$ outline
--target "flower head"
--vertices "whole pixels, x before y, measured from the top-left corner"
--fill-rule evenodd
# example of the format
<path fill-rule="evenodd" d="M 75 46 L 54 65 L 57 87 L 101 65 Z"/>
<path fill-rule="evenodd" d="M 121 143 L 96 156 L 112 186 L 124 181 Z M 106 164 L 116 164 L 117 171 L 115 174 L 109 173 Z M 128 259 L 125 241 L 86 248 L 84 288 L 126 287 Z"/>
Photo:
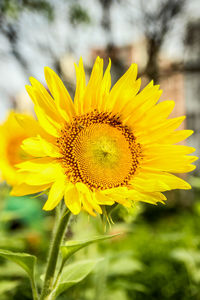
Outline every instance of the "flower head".
<path fill-rule="evenodd" d="M 0 161 L 1 181 L 6 180 L 8 184 L 13 185 L 18 183 L 19 175 L 15 166 L 16 164 L 20 163 L 29 158 L 30 158 L 24 150 L 20 147 L 23 140 L 27 138 L 36 133 L 34 130 L 28 131 L 20 126 L 17 121 L 15 117 L 15 112 L 11 111 L 8 116 L 6 121 L 2 124 L 0 126 Z M 21 115 L 22 118 L 27 118 L 32 124 L 35 120 L 30 116 L 26 115 Z"/>
<path fill-rule="evenodd" d="M 12 190 L 14 195 L 23 195 L 50 189 L 48 199 L 44 206 L 44 210 L 52 210 L 64 196 L 65 204 L 74 214 L 78 214 L 82 209 L 93 215 L 97 212 L 102 213 L 101 205 L 111 205 L 116 202 L 128 207 L 135 201 L 142 201 L 152 203 L 162 202 L 167 199 L 161 192 L 173 189 L 190 189 L 190 184 L 170 173 L 182 173 L 191 171 L 196 167 L 192 164 L 198 157 L 187 155 L 195 151 L 194 148 L 176 144 L 192 134 L 192 130 L 176 130 L 186 117 L 181 117 L 170 119 L 168 118 L 174 106 L 174 101 L 165 101 L 157 104 L 161 93 L 158 86 L 151 82 L 139 93 L 141 79 L 136 79 L 137 73 L 137 67 L 134 63 L 111 89 L 110 62 L 103 75 L 103 59 L 97 58 L 93 68 L 89 82 L 85 84 L 85 74 L 82 59 L 76 67 L 77 83 L 74 102 L 71 98 L 60 78 L 49 68 L 45 67 L 45 77 L 50 93 L 34 78 L 30 78 L 31 86 L 27 86 L 27 90 L 35 105 L 35 111 L 38 118 L 37 129 L 37 136 L 26 139 L 23 143 L 22 149 L 35 158 L 18 165 L 20 174 L 23 181 Z M 27 118 L 21 118 L 21 122 L 26 129 L 27 126 Z"/>

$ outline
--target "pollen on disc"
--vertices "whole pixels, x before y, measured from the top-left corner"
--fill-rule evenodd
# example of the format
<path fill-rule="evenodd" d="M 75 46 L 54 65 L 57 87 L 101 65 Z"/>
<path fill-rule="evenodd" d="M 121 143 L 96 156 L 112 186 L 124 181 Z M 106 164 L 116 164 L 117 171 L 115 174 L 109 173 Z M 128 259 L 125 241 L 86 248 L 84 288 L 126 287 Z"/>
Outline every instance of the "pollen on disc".
<path fill-rule="evenodd" d="M 77 138 L 74 149 L 76 158 L 80 169 L 84 178 L 87 178 L 87 180 L 94 184 L 102 186 L 118 185 L 126 178 L 131 170 L 132 164 L 132 156 L 128 141 L 125 138 L 121 131 L 107 124 L 95 124 L 91 125 L 80 133 Z"/>
<path fill-rule="evenodd" d="M 57 145 L 59 148 L 62 155 L 61 162 L 68 178 L 72 182 L 82 182 L 87 185 L 90 189 L 106 189 L 119 186 L 127 186 L 128 182 L 133 174 L 134 174 L 137 168 L 141 154 L 141 149 L 140 144 L 135 141 L 135 137 L 127 127 L 122 125 L 118 117 L 109 115 L 111 113 L 98 113 L 95 111 L 82 116 L 75 117 L 71 124 L 67 124 L 61 132 L 61 136 L 57 140 Z"/>

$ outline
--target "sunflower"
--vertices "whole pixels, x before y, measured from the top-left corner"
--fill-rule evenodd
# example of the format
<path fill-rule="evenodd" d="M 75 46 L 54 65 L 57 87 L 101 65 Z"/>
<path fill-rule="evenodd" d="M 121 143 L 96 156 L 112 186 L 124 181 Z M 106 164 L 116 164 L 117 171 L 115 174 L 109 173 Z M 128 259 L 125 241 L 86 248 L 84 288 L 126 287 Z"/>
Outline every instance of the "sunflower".
<path fill-rule="evenodd" d="M 13 185 L 17 184 L 19 178 L 19 174 L 17 173 L 17 169 L 15 165 L 29 158 L 26 152 L 21 149 L 21 144 L 23 140 L 27 138 L 36 133 L 35 128 L 28 131 L 20 126 L 17 121 L 15 117 L 15 112 L 11 111 L 8 116 L 5 122 L 0 125 L 0 163 L 1 181 L 6 180 L 8 184 Z M 22 118 L 26 117 L 27 121 L 31 121 L 31 124 L 35 122 L 37 126 L 37 122 L 30 116 L 26 115 L 21 115 Z"/>
<path fill-rule="evenodd" d="M 83 209 L 93 216 L 97 212 L 102 214 L 102 206 L 117 203 L 129 207 L 136 201 L 142 201 L 154 204 L 167 200 L 161 192 L 174 189 L 190 189 L 190 184 L 170 173 L 182 173 L 191 171 L 196 168 L 192 164 L 198 157 L 187 155 L 193 152 L 194 148 L 176 144 L 192 134 L 192 130 L 176 130 L 186 117 L 168 118 L 174 106 L 174 101 L 165 101 L 157 104 L 161 94 L 158 85 L 154 85 L 152 81 L 139 93 L 141 80 L 137 78 L 137 65 L 132 64 L 128 70 L 111 89 L 111 77 L 110 73 L 111 61 L 103 75 L 103 60 L 98 57 L 94 65 L 88 84 L 86 86 L 84 68 L 81 58 L 78 66 L 75 65 L 77 80 L 75 95 L 73 102 L 61 79 L 49 67 L 45 67 L 45 77 L 50 93 L 35 78 L 30 78 L 31 86 L 27 86 L 27 90 L 35 105 L 35 110 L 38 120 L 36 136 L 26 139 L 23 143 L 22 149 L 35 158 L 17 165 L 23 181 L 14 187 L 12 194 L 17 195 L 29 194 L 49 189 L 48 198 L 43 208 L 45 210 L 51 210 L 55 208 L 63 197 L 66 205 L 73 214 L 78 214 Z M 26 117 L 20 117 L 20 123 L 28 130 L 36 125 L 28 123 Z"/>

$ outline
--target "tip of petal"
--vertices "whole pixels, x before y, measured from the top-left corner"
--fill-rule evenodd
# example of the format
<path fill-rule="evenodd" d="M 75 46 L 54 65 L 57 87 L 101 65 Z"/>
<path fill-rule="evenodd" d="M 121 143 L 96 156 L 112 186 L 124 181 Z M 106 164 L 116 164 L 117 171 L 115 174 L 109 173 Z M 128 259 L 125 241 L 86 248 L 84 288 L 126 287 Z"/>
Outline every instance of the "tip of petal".
<path fill-rule="evenodd" d="M 154 80 L 151 80 L 147 86 L 151 87 L 154 86 Z"/>
<path fill-rule="evenodd" d="M 34 85 L 34 82 L 37 80 L 35 78 L 31 76 L 30 78 L 29 76 L 29 80 L 32 85 Z"/>
<path fill-rule="evenodd" d="M 53 70 L 49 67 L 47 66 L 44 67 L 44 72 L 45 76 L 46 76 L 53 73 L 53 74 L 57 74 L 53 71 L 55 70 Z"/>
<path fill-rule="evenodd" d="M 77 63 L 74 63 L 75 68 L 76 70 L 81 67 L 83 67 L 83 61 L 82 57 L 80 57 L 78 65 Z"/>
<path fill-rule="evenodd" d="M 195 170 L 196 169 L 196 165 L 191 164 L 191 166 L 190 164 L 185 172 L 186 173 L 187 172 L 191 172 Z M 198 158 L 197 157 L 197 159 L 198 159 Z"/>
<path fill-rule="evenodd" d="M 42 209 L 45 211 L 48 211 L 53 210 L 48 206 L 46 205 L 46 202 Z"/>
<path fill-rule="evenodd" d="M 83 64 L 83 62 L 82 55 L 79 60 L 79 64 Z"/>
<path fill-rule="evenodd" d="M 184 187 L 181 189 L 187 190 L 192 189 L 192 187 L 189 183 L 185 182 Z"/>
<path fill-rule="evenodd" d="M 29 85 L 25 85 L 25 88 L 27 91 L 28 92 L 33 88 Z"/>
<path fill-rule="evenodd" d="M 14 190 L 14 187 L 10 192 L 9 194 L 12 196 L 15 196 L 16 194 Z"/>
<path fill-rule="evenodd" d="M 111 67 L 111 59 L 109 57 L 108 67 L 107 65 L 107 70 L 110 71 Z"/>
<path fill-rule="evenodd" d="M 175 106 L 175 101 L 173 100 L 167 100 L 169 105 L 171 106 L 171 110 L 173 110 Z"/>
<path fill-rule="evenodd" d="M 97 56 L 96 61 L 97 62 L 99 62 L 101 60 L 100 56 Z"/>

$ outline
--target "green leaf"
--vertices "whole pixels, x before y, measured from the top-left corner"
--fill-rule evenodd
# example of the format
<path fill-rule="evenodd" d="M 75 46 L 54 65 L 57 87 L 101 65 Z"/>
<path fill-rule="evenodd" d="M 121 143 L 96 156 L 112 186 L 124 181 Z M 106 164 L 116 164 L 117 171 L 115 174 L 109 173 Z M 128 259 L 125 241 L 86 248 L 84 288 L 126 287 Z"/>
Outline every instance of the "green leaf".
<path fill-rule="evenodd" d="M 61 250 L 63 261 L 65 261 L 76 252 L 83 248 L 88 246 L 91 244 L 99 242 L 105 240 L 110 239 L 119 235 L 120 234 L 113 234 L 115 235 L 101 236 L 91 239 L 89 239 L 81 241 L 69 241 L 64 244 L 66 245 L 61 246 Z"/>
<path fill-rule="evenodd" d="M 20 266 L 27 272 L 31 279 L 35 278 L 34 277 L 34 270 L 36 261 L 36 257 L 25 253 L 17 253 L 6 250 L 4 250 L 0 249 L 0 256 L 4 257 L 5 258 L 14 262 Z"/>
<path fill-rule="evenodd" d="M 54 296 L 56 297 L 74 285 L 78 283 L 83 280 L 86 276 L 88 276 L 90 272 L 94 269 L 97 263 L 103 260 L 101 257 L 100 259 L 88 260 L 84 260 L 67 265 L 63 270 L 63 271 L 60 282 L 58 286 L 54 292 Z"/>
<path fill-rule="evenodd" d="M 7 292 L 11 291 L 15 289 L 19 283 L 19 281 L 15 281 L 1 280 L 0 283 L 0 295 L 1 295 Z"/>
<path fill-rule="evenodd" d="M 120 276 L 127 275 L 127 276 L 135 273 L 136 272 L 141 271 L 143 270 L 143 266 L 140 261 L 137 260 L 131 257 L 125 256 L 118 258 L 111 261 L 108 274 L 111 276 Z"/>

